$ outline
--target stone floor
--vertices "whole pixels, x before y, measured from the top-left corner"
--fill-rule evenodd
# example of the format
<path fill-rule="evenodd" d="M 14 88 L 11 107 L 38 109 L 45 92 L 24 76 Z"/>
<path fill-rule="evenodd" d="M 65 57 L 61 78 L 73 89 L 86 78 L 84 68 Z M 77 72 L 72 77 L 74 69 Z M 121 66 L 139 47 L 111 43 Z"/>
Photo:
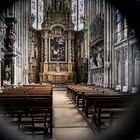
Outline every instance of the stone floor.
<path fill-rule="evenodd" d="M 83 118 L 67 96 L 66 93 L 66 91 L 59 91 L 55 90 L 54 92 L 53 90 L 53 102 L 54 116 L 53 121 L 54 119 L 54 127 L 53 136 L 52 140 L 88 140 L 93 139 L 94 134 L 93 134 L 92 130 L 88 127 L 87 123 Z"/>

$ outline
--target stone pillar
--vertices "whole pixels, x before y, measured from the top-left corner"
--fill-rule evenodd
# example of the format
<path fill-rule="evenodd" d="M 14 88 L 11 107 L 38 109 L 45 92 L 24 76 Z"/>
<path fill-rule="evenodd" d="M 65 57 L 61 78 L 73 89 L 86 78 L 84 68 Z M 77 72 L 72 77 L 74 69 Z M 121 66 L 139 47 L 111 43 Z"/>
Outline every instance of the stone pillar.
<path fill-rule="evenodd" d="M 29 63 L 32 63 L 32 45 L 33 47 L 32 38 L 33 34 L 31 30 L 29 30 L 29 47 L 28 51 L 30 52 L 28 52 L 29 58 Z"/>
<path fill-rule="evenodd" d="M 45 40 L 44 53 L 45 57 L 44 55 L 45 63 L 48 63 L 48 46 L 49 46 L 50 42 L 50 38 L 49 38 L 48 37 L 48 33 L 46 31 L 45 34 Z M 48 38 L 49 39 L 49 44 L 48 43 Z"/>
<path fill-rule="evenodd" d="M 44 49 L 42 48 L 46 47 L 44 45 L 44 38 L 42 38 L 41 41 L 41 63 L 43 63 L 44 59 L 43 52 L 44 54 Z"/>
<path fill-rule="evenodd" d="M 1 16 L 0 23 L 0 91 L 1 93 L 1 89 L 3 85 L 3 69 L 2 71 L 3 67 L 3 63 L 4 55 L 2 52 L 2 49 L 4 49 L 4 38 L 6 34 L 6 29 L 7 27 L 5 23 L 3 23 L 5 22 L 1 20 L 2 18 Z"/>
<path fill-rule="evenodd" d="M 1 67 L 2 60 L 1 56 L 2 58 L 1 51 L 1 41 L 0 43 L 0 93 L 1 91 L 1 86 L 2 82 L 1 73 Z"/>
<path fill-rule="evenodd" d="M 112 55 L 113 37 L 112 38 L 113 34 L 112 32 L 113 28 L 113 22 L 112 24 L 113 20 L 112 7 L 109 3 L 105 1 L 105 6 L 104 21 L 104 87 L 108 87 L 112 88 L 112 66 L 111 68 L 112 62 Z"/>
<path fill-rule="evenodd" d="M 29 45 L 28 35 L 29 27 L 29 22 L 28 24 L 29 19 L 27 18 L 29 18 L 30 8 L 30 1 L 26 0 L 22 0 L 24 1 L 20 1 L 21 8 L 20 9 L 20 22 L 17 24 L 20 24 L 20 38 L 21 36 L 20 40 L 21 44 L 20 43 L 21 48 L 22 60 L 22 82 L 23 84 L 27 84 L 28 82 L 28 55 L 29 51 L 28 53 L 29 49 L 28 51 Z"/>
<path fill-rule="evenodd" d="M 68 40 L 68 45 L 67 43 L 68 49 L 68 63 L 71 63 L 72 61 L 72 59 L 71 52 L 72 54 L 71 49 L 71 33 L 69 33 Z"/>
<path fill-rule="evenodd" d="M 15 60 L 14 56 L 13 56 L 11 64 L 11 85 L 14 86 L 15 84 L 16 71 L 15 66 L 16 68 L 15 64 Z"/>
<path fill-rule="evenodd" d="M 108 45 L 109 41 L 109 25 L 110 27 L 109 22 L 109 6 L 108 2 L 105 2 L 105 9 L 104 13 L 105 11 L 104 16 L 105 16 L 104 19 L 104 87 L 108 87 L 108 66 L 107 65 L 108 59 L 109 43 Z"/>
<path fill-rule="evenodd" d="M 25 38 L 26 49 L 25 54 L 26 54 L 25 58 L 26 56 L 25 60 L 26 66 L 25 70 L 26 72 L 25 84 L 28 84 L 29 83 L 28 74 L 28 69 L 29 71 L 28 64 L 28 55 L 29 41 L 28 39 L 29 35 L 28 30 L 29 32 L 29 19 L 28 19 L 30 11 L 30 1 L 26 0 L 25 3 L 26 7 L 25 5 L 25 11 L 27 12 L 23 12 L 28 14 L 25 14 L 25 32 L 26 40 Z"/>

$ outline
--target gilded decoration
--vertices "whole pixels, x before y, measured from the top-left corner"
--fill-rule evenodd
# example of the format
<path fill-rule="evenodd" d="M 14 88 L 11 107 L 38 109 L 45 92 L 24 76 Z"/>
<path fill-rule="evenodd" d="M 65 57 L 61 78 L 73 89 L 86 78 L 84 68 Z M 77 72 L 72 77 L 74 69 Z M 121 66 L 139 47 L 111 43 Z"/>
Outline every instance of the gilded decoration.
<path fill-rule="evenodd" d="M 71 9 L 70 11 L 69 7 L 71 4 L 71 2 L 66 0 L 51 0 L 46 2 L 46 12 L 44 20 L 43 27 L 42 25 L 43 31 L 40 33 L 42 34 L 41 38 L 42 38 L 41 54 L 41 63 L 41 67 L 43 67 L 42 71 L 40 73 L 40 80 L 42 81 L 54 83 L 59 82 L 64 82 L 69 81 L 68 78 L 71 73 L 71 81 L 73 81 L 73 77 L 74 73 L 72 64 L 74 59 L 70 58 L 75 56 L 74 55 L 74 42 L 71 41 L 74 40 L 74 36 L 73 29 L 74 29 L 73 25 L 71 21 Z"/>

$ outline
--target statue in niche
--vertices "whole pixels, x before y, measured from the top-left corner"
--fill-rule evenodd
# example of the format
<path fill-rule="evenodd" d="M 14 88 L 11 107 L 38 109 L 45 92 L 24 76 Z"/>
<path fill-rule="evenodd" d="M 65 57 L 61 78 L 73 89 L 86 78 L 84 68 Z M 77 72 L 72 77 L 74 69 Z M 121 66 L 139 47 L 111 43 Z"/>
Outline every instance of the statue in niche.
<path fill-rule="evenodd" d="M 49 68 L 50 71 L 56 71 L 55 64 L 51 64 Z"/>
<path fill-rule="evenodd" d="M 54 34 L 57 35 L 61 35 L 61 29 L 57 28 L 54 30 Z"/>
<path fill-rule="evenodd" d="M 70 8 L 70 1 L 69 0 L 65 0 L 64 3 L 64 4 L 67 9 Z"/>
<path fill-rule="evenodd" d="M 102 67 L 103 65 L 103 61 L 99 52 L 96 58 L 97 64 L 98 67 Z"/>
<path fill-rule="evenodd" d="M 60 72 L 60 67 L 58 62 L 56 65 L 56 72 Z"/>
<path fill-rule="evenodd" d="M 60 67 L 61 72 L 62 71 L 66 71 L 66 65 L 65 64 L 61 64 Z"/>
<path fill-rule="evenodd" d="M 6 65 L 5 70 L 5 80 L 8 81 L 9 81 L 11 76 L 10 72 L 10 68 L 9 65 Z"/>
<path fill-rule="evenodd" d="M 56 6 L 56 10 L 61 10 L 62 8 L 61 9 L 62 4 L 62 0 L 57 0 Z"/>
<path fill-rule="evenodd" d="M 93 69 L 97 67 L 97 62 L 95 58 L 95 57 L 92 56 L 90 60 L 90 68 Z"/>

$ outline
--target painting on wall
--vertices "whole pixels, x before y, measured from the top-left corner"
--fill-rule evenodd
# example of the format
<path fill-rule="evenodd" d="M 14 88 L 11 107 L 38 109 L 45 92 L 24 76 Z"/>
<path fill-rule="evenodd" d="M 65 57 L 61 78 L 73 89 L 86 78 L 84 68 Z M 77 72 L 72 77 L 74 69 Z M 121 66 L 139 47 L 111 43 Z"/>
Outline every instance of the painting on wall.
<path fill-rule="evenodd" d="M 66 61 L 66 52 L 65 54 L 66 50 L 66 40 L 62 37 L 53 37 L 50 41 L 50 61 L 55 61 L 53 62 L 60 61 Z"/>

